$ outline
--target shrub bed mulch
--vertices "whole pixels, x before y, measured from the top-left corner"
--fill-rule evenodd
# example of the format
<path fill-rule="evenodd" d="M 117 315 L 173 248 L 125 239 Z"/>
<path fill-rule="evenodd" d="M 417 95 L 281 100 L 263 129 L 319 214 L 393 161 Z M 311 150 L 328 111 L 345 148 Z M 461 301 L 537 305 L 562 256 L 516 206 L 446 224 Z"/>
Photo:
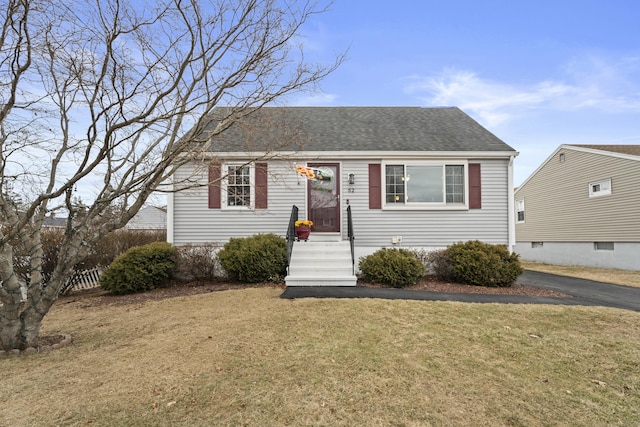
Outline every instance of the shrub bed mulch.
<path fill-rule="evenodd" d="M 452 293 L 481 294 L 510 295 L 533 296 L 555 297 L 564 298 L 571 298 L 571 295 L 551 290 L 529 286 L 521 285 L 516 283 L 509 287 L 489 287 L 469 285 L 442 281 L 430 276 L 426 276 L 415 285 L 406 287 L 404 289 L 429 291 L 433 292 Z M 368 283 L 362 283 L 358 280 L 358 286 L 375 287 L 384 287 L 386 286 Z"/>
<path fill-rule="evenodd" d="M 142 303 L 148 301 L 220 291 L 239 289 L 261 286 L 267 286 L 285 289 L 283 284 L 266 283 L 260 284 L 250 284 L 221 281 L 193 281 L 189 282 L 173 281 L 166 285 L 151 291 L 122 295 L 112 295 L 99 288 L 75 292 L 60 298 L 60 303 L 80 301 L 87 307 L 103 305 L 125 305 Z M 538 296 L 569 298 L 570 295 L 550 290 L 517 284 L 507 287 L 487 287 L 468 285 L 441 281 L 433 277 L 427 276 L 415 285 L 403 289 L 422 290 L 426 292 L 460 293 L 475 294 L 490 294 Z M 358 280 L 357 286 L 374 287 L 379 288 L 384 286 Z"/>

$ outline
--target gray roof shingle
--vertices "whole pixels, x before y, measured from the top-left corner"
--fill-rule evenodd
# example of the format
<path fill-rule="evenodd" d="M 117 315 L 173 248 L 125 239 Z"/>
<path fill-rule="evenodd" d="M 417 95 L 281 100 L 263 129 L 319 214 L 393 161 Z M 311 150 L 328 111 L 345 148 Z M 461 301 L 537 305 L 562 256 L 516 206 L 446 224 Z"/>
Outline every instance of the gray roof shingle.
<path fill-rule="evenodd" d="M 515 150 L 494 135 L 458 108 L 453 107 L 424 108 L 420 107 L 263 107 L 214 138 L 210 152 L 237 152 L 275 150 L 280 151 L 416 151 L 420 152 L 481 151 L 503 152 Z"/>
<path fill-rule="evenodd" d="M 592 149 L 630 155 L 636 156 L 640 156 L 640 145 L 598 145 L 576 144 L 569 144 L 572 146 Z"/>

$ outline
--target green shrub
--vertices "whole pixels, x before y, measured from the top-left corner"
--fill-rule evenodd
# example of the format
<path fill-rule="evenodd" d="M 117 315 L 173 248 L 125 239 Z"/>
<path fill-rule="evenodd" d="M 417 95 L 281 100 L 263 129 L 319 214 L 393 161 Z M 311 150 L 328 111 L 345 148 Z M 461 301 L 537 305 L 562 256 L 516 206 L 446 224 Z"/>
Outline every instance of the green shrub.
<path fill-rule="evenodd" d="M 245 238 L 231 238 L 218 253 L 218 258 L 223 269 L 230 279 L 251 283 L 271 281 L 280 281 L 286 272 L 286 243 L 285 239 L 274 234 L 259 234 Z"/>
<path fill-rule="evenodd" d="M 100 280 L 100 284 L 103 289 L 115 294 L 131 293 L 150 290 L 170 279 L 176 264 L 176 248 L 165 242 L 156 242 L 142 246 L 131 248 L 115 259 L 103 273 Z"/>
<path fill-rule="evenodd" d="M 359 265 L 363 280 L 373 283 L 377 283 L 398 288 L 413 285 L 424 275 L 425 270 L 424 266 L 409 250 L 403 249 L 396 249 L 382 248 L 374 253 L 361 259 Z"/>
<path fill-rule="evenodd" d="M 80 269 L 90 269 L 96 267 L 104 267 L 109 265 L 119 256 L 131 248 L 141 246 L 155 242 L 166 242 L 166 230 L 147 230 L 125 229 L 119 229 L 106 235 L 92 245 L 88 257 L 77 267 Z"/>
<path fill-rule="evenodd" d="M 492 245 L 475 240 L 457 243 L 447 248 L 447 252 L 451 265 L 451 272 L 454 280 L 461 283 L 491 287 L 509 287 L 524 271 L 521 265 L 517 254 L 509 252 L 505 245 Z"/>

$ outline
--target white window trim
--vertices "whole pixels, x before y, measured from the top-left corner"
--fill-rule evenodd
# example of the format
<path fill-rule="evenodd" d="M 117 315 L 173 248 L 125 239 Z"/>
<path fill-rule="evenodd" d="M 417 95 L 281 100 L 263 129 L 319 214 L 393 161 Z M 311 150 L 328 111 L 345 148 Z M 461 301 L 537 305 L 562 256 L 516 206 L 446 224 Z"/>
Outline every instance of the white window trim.
<path fill-rule="evenodd" d="M 604 180 L 590 182 L 588 188 L 589 194 L 589 198 L 598 197 L 604 196 L 612 194 L 612 179 L 606 179 Z M 593 189 L 595 185 L 600 185 L 600 187 L 606 186 L 608 188 L 604 190 L 594 191 Z"/>
<path fill-rule="evenodd" d="M 525 203 L 524 199 L 517 199 L 515 205 L 516 212 L 515 213 L 516 219 L 516 223 L 525 223 L 526 219 Z M 524 217 L 525 219 L 521 220 L 518 218 L 518 214 L 521 210 L 524 214 L 525 213 Z M 523 209 L 519 209 L 520 205 L 521 202 L 522 208 Z"/>
<path fill-rule="evenodd" d="M 383 161 L 381 164 L 381 172 L 382 210 L 469 210 L 469 192 L 468 161 L 455 159 L 450 160 L 428 161 L 408 161 L 404 160 L 392 161 Z M 408 166 L 442 166 L 443 187 L 442 189 L 444 198 L 443 202 L 427 203 L 406 202 L 402 204 L 387 203 L 386 198 L 386 167 L 389 165 L 402 165 L 406 168 Z M 464 175 L 463 179 L 464 187 L 464 203 L 446 203 L 446 170 L 445 166 L 464 166 Z"/>
<path fill-rule="evenodd" d="M 252 210 L 255 206 L 255 166 L 253 163 L 249 164 L 239 162 L 235 163 L 226 163 L 222 165 L 221 192 L 221 209 L 238 210 Z M 249 167 L 250 191 L 250 206 L 228 206 L 228 169 L 230 166 L 243 167 Z"/>

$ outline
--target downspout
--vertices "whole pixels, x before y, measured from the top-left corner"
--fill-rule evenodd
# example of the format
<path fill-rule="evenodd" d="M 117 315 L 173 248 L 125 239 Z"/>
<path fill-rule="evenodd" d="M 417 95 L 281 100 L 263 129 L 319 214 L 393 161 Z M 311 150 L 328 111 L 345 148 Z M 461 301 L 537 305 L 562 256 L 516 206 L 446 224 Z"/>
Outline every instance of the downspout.
<path fill-rule="evenodd" d="M 169 184 L 169 190 L 167 196 L 167 242 L 173 244 L 175 243 L 174 234 L 174 188 L 173 177 L 171 177 Z"/>
<path fill-rule="evenodd" d="M 514 203 L 515 205 L 514 196 L 514 160 L 517 154 L 510 156 L 508 168 L 508 247 L 511 252 L 515 252 L 515 230 Z"/>

